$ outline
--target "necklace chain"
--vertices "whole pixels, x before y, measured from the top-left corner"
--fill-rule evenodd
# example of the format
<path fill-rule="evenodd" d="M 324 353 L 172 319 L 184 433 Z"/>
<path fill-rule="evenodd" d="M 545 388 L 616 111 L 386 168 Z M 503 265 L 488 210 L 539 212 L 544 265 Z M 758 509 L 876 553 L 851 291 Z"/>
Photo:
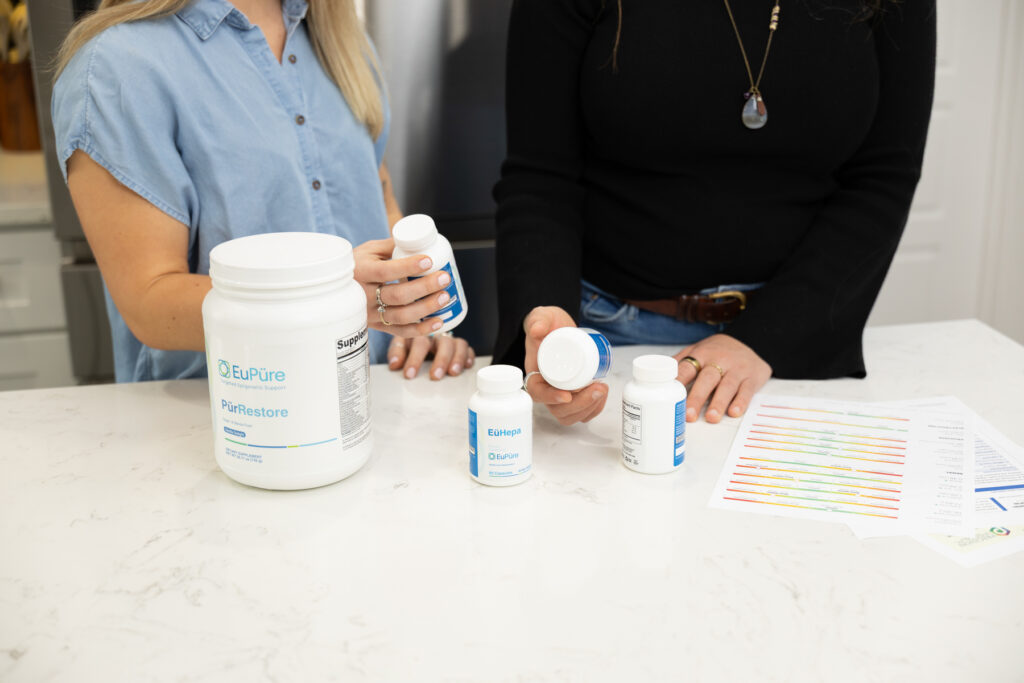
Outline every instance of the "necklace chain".
<path fill-rule="evenodd" d="M 759 87 L 765 68 L 773 37 L 778 26 L 780 6 L 779 0 L 776 0 L 771 16 L 768 39 L 758 75 L 756 80 L 754 79 L 749 60 L 728 0 L 723 0 L 737 39 L 739 45 L 750 83 L 750 94 L 755 96 L 760 94 Z"/>

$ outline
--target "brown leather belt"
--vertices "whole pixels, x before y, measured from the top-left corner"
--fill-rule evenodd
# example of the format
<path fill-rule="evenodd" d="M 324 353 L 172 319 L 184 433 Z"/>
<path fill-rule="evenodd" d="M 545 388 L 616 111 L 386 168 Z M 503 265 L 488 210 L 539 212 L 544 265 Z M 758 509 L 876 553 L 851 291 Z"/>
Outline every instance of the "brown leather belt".
<path fill-rule="evenodd" d="M 737 290 L 729 290 L 705 295 L 682 295 L 676 298 L 644 301 L 632 300 L 624 301 L 638 308 L 688 322 L 701 322 L 715 325 L 733 321 L 746 307 L 748 294 Z"/>

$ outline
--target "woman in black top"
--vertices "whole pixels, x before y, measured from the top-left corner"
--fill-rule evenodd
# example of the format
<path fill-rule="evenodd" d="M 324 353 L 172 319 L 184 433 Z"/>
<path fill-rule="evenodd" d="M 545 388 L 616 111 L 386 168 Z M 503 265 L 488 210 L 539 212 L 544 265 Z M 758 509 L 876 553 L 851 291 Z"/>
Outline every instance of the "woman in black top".
<path fill-rule="evenodd" d="M 935 0 L 786 0 L 777 13 L 777 30 L 769 30 L 775 0 L 573 0 L 515 0 L 509 34 L 507 84 L 508 153 L 495 194 L 499 203 L 497 253 L 501 322 L 494 360 L 536 369 L 536 348 L 546 332 L 579 319 L 582 281 L 586 300 L 604 296 L 637 322 L 635 342 L 667 343 L 660 329 L 676 323 L 667 313 L 697 320 L 680 327 L 680 380 L 692 386 L 687 419 L 694 420 L 708 399 L 707 421 L 740 414 L 771 375 L 784 378 L 864 377 L 861 333 L 901 236 L 920 171 L 931 106 L 935 65 Z M 565 424 L 592 418 L 602 409 L 608 388 L 600 382 L 572 395 L 530 376 L 527 389 Z M 749 284 L 744 310 L 738 296 L 674 300 L 733 283 Z"/>

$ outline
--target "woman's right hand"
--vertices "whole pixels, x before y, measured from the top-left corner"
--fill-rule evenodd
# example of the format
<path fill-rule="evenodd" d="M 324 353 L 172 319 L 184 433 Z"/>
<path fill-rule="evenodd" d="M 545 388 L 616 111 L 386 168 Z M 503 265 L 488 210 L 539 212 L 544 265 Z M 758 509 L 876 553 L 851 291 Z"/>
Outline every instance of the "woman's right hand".
<path fill-rule="evenodd" d="M 526 353 L 524 367 L 528 377 L 525 388 L 535 402 L 543 403 L 557 420 L 564 425 L 571 425 L 577 422 L 588 422 L 599 414 L 605 405 L 608 393 L 608 386 L 600 382 L 595 382 L 579 390 L 573 392 L 557 389 L 548 384 L 539 374 L 530 377 L 529 373 L 538 371 L 537 352 L 541 342 L 547 334 L 558 328 L 576 326 L 572 317 L 560 307 L 536 307 L 525 317 L 524 324 Z"/>
<path fill-rule="evenodd" d="M 354 249 L 355 267 L 354 276 L 366 294 L 368 323 L 370 327 L 401 337 L 411 337 L 427 335 L 437 332 L 443 325 L 441 318 L 428 317 L 448 302 L 448 294 L 442 290 L 451 282 L 447 271 L 438 271 L 419 278 L 434 265 L 428 257 L 420 255 L 391 260 L 394 244 L 392 239 L 366 241 Z M 387 309 L 382 313 L 378 312 L 377 299 L 377 288 L 380 287 L 380 296 Z M 404 281 L 411 277 L 419 277 L 415 280 Z"/>

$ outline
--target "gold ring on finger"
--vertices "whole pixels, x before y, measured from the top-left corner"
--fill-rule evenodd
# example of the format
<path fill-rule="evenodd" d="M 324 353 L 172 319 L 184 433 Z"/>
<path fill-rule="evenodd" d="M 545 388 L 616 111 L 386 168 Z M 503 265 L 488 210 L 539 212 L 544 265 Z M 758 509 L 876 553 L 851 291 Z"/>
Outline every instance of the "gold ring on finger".
<path fill-rule="evenodd" d="M 383 284 L 379 284 L 376 288 L 375 297 L 376 295 L 376 302 L 378 307 L 378 311 L 386 310 L 387 306 L 382 300 L 381 295 L 381 291 L 383 287 Z"/>
<path fill-rule="evenodd" d="M 679 361 L 679 363 L 686 362 L 692 365 L 696 372 L 699 373 L 703 368 L 701 362 L 697 359 L 691 356 L 686 356 Z"/>
<path fill-rule="evenodd" d="M 539 371 L 531 371 L 526 374 L 523 381 L 523 389 L 527 391 L 527 384 L 530 378 L 535 375 L 540 375 Z"/>
<path fill-rule="evenodd" d="M 706 364 L 710 367 L 712 367 L 719 372 L 720 378 L 724 376 L 725 372 L 721 366 L 714 362 L 710 361 Z"/>
<path fill-rule="evenodd" d="M 393 324 L 384 318 L 384 313 L 386 309 L 386 305 L 382 305 L 377 309 L 381 322 L 386 326 L 390 326 Z"/>

